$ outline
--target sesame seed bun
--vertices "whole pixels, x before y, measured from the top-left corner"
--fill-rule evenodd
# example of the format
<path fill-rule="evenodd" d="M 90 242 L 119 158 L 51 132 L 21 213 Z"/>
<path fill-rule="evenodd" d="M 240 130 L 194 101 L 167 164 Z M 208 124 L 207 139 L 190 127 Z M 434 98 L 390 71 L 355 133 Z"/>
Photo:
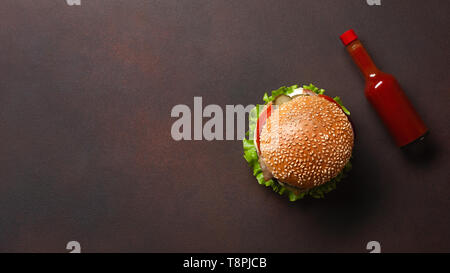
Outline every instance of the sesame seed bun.
<path fill-rule="evenodd" d="M 339 174 L 350 159 L 354 142 L 354 133 L 350 122 L 347 117 L 336 103 L 327 100 L 318 96 L 299 96 L 283 104 L 274 110 L 263 127 L 260 137 L 260 154 L 267 167 L 278 181 L 300 189 L 309 189 L 324 184 Z"/>

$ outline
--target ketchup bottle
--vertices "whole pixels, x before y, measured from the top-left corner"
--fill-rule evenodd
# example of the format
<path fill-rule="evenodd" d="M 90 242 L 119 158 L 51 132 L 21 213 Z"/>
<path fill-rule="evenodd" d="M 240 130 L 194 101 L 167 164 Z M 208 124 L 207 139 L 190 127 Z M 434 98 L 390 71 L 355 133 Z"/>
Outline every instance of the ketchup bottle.
<path fill-rule="evenodd" d="M 353 30 L 349 30 L 343 34 L 340 38 L 354 61 L 360 69 L 366 80 L 365 95 L 377 112 L 393 137 L 397 146 L 402 147 L 407 145 L 423 137 L 427 133 L 428 129 L 415 110 L 403 91 L 395 78 L 391 75 L 380 71 L 375 65 Z"/>

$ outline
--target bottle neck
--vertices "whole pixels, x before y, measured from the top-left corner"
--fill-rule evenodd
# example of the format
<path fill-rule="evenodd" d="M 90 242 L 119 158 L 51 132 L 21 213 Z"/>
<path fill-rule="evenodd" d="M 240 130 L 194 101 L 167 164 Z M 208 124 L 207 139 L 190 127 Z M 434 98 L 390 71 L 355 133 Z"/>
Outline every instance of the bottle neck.
<path fill-rule="evenodd" d="M 347 50 L 355 62 L 366 79 L 366 80 L 370 78 L 371 77 L 373 77 L 379 73 L 378 69 L 364 47 L 359 40 L 355 40 L 347 46 Z"/>

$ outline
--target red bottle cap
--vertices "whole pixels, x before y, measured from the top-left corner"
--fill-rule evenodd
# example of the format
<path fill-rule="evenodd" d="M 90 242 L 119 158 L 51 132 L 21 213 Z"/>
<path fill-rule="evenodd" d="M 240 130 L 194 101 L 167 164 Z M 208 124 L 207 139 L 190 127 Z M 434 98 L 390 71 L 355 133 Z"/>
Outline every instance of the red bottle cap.
<path fill-rule="evenodd" d="M 343 44 L 346 46 L 359 38 L 357 36 L 353 29 L 350 29 L 340 36 L 340 38 Z"/>

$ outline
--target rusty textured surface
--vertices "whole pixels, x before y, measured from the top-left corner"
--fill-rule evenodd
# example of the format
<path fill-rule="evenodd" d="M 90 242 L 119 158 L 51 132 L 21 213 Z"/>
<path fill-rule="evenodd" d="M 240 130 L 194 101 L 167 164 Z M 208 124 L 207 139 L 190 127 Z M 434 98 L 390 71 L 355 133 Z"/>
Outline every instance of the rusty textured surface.
<path fill-rule="evenodd" d="M 450 251 L 449 124 L 449 7 L 448 1 L 382 1 L 382 7 L 370 7 L 362 0 L 342 1 L 320 0 L 313 1 L 283 0 L 208 1 L 204 0 L 126 1 L 82 0 L 82 7 L 68 7 L 63 0 L 4 0 L 0 9 L 0 251 L 65 252 L 65 244 L 71 240 L 80 241 L 83 251 L 208 252 L 364 252 L 367 241 L 380 240 L 383 251 Z M 193 105 L 193 96 L 203 96 L 203 104 L 252 104 L 260 102 L 263 92 L 296 82 L 313 83 L 341 97 L 350 110 L 357 132 L 353 170 L 350 177 L 324 200 L 308 200 L 292 203 L 256 183 L 242 157 L 241 141 L 175 142 L 170 138 L 170 109 L 178 103 Z M 355 29 L 380 68 L 396 76 L 431 130 L 427 150 L 419 159 L 397 149 L 363 96 L 363 80 L 337 37 L 351 26 Z"/>

